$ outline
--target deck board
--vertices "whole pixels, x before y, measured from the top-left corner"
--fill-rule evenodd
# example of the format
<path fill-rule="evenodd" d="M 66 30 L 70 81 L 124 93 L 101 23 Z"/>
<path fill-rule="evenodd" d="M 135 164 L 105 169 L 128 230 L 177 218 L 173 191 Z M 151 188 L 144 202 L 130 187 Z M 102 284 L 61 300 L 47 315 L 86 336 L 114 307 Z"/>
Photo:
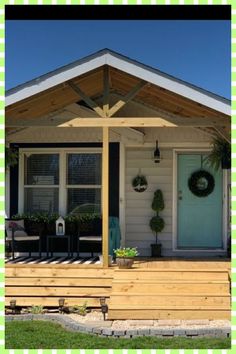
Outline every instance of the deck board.
<path fill-rule="evenodd" d="M 230 260 L 205 260 L 161 259 L 137 259 L 132 270 L 119 270 L 115 264 L 104 270 L 97 257 L 83 259 L 76 257 L 70 258 L 56 256 L 52 258 L 35 258 L 23 257 L 6 262 L 6 306 L 14 298 L 20 306 L 42 305 L 46 307 L 57 306 L 60 297 L 65 298 L 67 306 L 82 305 L 86 302 L 88 307 L 100 308 L 100 297 L 106 297 L 109 308 L 108 315 L 110 319 L 199 319 L 230 319 Z"/>

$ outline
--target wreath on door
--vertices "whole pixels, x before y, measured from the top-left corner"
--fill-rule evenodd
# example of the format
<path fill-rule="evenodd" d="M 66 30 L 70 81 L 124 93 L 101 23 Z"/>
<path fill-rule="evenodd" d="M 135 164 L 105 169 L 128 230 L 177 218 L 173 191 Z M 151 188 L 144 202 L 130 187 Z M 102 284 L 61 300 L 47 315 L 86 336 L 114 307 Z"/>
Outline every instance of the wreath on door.
<path fill-rule="evenodd" d="M 133 189 L 137 192 L 143 192 L 147 189 L 148 185 L 148 183 L 146 177 L 143 175 L 137 175 L 132 181 L 132 185 Z"/>
<path fill-rule="evenodd" d="M 212 193 L 214 189 L 215 185 L 215 181 L 213 176 L 208 172 L 204 170 L 200 170 L 195 172 L 193 172 L 188 181 L 188 186 L 190 190 L 195 196 L 200 197 L 205 197 Z"/>

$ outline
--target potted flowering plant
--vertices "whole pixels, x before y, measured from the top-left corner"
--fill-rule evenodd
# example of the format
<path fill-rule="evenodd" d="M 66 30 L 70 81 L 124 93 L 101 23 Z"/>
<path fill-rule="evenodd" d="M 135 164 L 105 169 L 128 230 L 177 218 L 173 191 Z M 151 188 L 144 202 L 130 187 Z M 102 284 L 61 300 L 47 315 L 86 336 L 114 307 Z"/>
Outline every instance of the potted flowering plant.
<path fill-rule="evenodd" d="M 128 269 L 132 267 L 134 260 L 134 256 L 135 258 L 138 254 L 137 248 L 119 248 L 114 250 L 114 253 L 116 257 L 116 262 L 120 270 L 121 269 Z"/>

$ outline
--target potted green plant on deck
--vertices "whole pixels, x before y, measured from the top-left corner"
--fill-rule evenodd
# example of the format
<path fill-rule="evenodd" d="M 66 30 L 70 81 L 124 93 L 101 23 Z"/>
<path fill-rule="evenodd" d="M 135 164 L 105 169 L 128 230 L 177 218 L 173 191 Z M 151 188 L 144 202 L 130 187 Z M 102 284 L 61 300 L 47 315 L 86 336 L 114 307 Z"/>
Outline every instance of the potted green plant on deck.
<path fill-rule="evenodd" d="M 149 224 L 151 229 L 155 234 L 156 237 L 155 244 L 151 244 L 151 253 L 152 257 L 160 257 L 161 255 L 161 244 L 158 240 L 158 233 L 159 233 L 164 229 L 165 223 L 162 217 L 160 215 L 159 217 L 159 212 L 163 210 L 164 208 L 164 200 L 163 195 L 161 190 L 157 190 L 154 194 L 154 196 L 152 204 L 152 208 L 156 213 L 156 215 L 152 217 Z"/>
<path fill-rule="evenodd" d="M 121 269 L 129 269 L 132 267 L 134 260 L 134 256 L 135 258 L 138 254 L 137 248 L 119 248 L 114 250 L 114 253 L 116 257 L 116 262 L 120 270 Z"/>

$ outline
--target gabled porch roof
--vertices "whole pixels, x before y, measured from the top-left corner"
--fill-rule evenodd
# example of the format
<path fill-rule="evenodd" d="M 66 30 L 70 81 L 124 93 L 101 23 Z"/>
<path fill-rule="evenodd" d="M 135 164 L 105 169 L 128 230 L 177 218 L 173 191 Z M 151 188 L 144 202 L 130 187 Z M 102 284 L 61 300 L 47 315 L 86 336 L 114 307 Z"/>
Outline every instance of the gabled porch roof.
<path fill-rule="evenodd" d="M 66 88 L 65 83 L 72 80 L 75 84 L 77 83 L 85 87 L 85 83 L 92 79 L 96 81 L 97 85 L 92 88 L 88 82 L 87 85 L 89 90 L 87 93 L 90 97 L 101 93 L 103 83 L 102 76 L 102 66 L 107 65 L 111 68 L 110 75 L 110 87 L 126 93 L 132 86 L 141 80 L 149 83 L 140 96 L 145 102 L 147 96 L 154 95 L 146 101 L 150 102 L 154 99 L 155 95 L 159 97 L 157 106 L 164 105 L 166 100 L 173 105 L 173 101 L 167 99 L 173 97 L 178 107 L 177 100 L 183 98 L 197 103 L 212 109 L 230 116 L 230 102 L 226 99 L 159 71 L 108 49 L 104 49 L 91 55 L 32 80 L 7 91 L 6 96 L 6 107 L 10 106 L 45 91 L 50 96 L 56 93 L 61 93 L 66 94 Z M 68 94 L 68 104 L 73 100 L 71 95 Z M 79 97 L 74 97 L 75 101 Z"/>
<path fill-rule="evenodd" d="M 229 140 L 230 123 L 229 119 L 230 111 L 230 101 L 178 79 L 130 59 L 107 49 L 106 49 L 44 75 L 10 90 L 6 94 L 6 127 L 11 128 L 48 125 L 59 126 L 95 126 L 100 127 L 105 126 L 134 127 L 155 126 L 166 127 L 189 126 L 204 129 L 213 135 L 217 133 Z M 80 116 L 72 122 L 70 118 L 58 124 L 47 116 L 55 113 L 76 102 L 83 108 L 84 104 L 91 109 L 86 116 L 86 122 L 82 119 L 85 115 Z M 134 112 L 132 118 L 130 114 L 128 120 L 123 120 L 121 108 L 131 101 L 138 103 L 152 110 L 151 115 L 139 119 L 139 112 Z M 119 95 L 120 99 L 111 106 L 110 101 L 112 94 Z M 110 119 L 106 121 L 91 119 L 97 117 L 103 118 L 110 117 L 118 117 L 121 119 Z M 44 118 L 41 122 L 37 118 Z"/>

